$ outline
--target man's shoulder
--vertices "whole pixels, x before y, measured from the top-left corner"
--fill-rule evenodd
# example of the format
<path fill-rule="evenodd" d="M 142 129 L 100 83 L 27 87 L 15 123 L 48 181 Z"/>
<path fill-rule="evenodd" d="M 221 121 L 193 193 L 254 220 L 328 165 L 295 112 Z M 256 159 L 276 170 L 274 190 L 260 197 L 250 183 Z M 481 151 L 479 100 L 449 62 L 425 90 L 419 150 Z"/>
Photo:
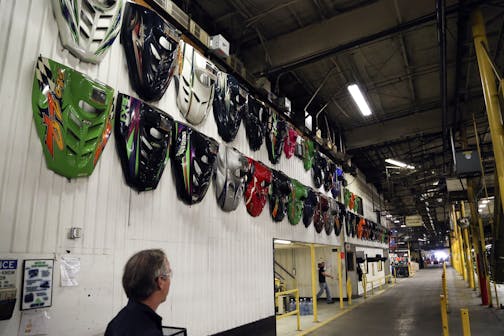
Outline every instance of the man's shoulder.
<path fill-rule="evenodd" d="M 111 320 L 106 329 L 105 336 L 155 336 L 162 335 L 162 333 L 159 329 L 154 321 L 149 318 L 147 314 L 143 311 L 130 306 L 126 306 Z"/>

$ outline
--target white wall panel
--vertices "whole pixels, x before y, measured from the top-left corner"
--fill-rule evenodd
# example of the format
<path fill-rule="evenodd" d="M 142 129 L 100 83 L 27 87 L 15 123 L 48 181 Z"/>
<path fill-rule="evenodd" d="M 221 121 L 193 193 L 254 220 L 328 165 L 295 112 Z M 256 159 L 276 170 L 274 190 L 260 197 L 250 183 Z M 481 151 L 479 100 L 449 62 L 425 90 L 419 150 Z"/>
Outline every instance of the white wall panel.
<path fill-rule="evenodd" d="M 366 275 L 367 280 L 369 284 L 368 291 L 372 286 L 377 287 L 384 284 L 385 268 L 385 262 L 367 262 L 362 265 L 362 270 Z M 385 257 L 385 250 L 378 248 L 367 247 L 361 246 L 356 246 L 356 251 L 363 251 L 365 257 L 374 258 L 378 254 Z M 361 282 L 359 282 L 358 287 L 358 293 L 360 294 L 365 293 Z M 378 269 L 378 263 L 382 263 L 382 268 L 380 272 Z M 366 263 L 367 265 L 367 271 L 366 268 Z"/>
<path fill-rule="evenodd" d="M 5 153 L 0 163 L 0 257 L 28 258 L 59 257 L 68 252 L 82 259 L 81 283 L 77 288 L 54 288 L 54 304 L 48 311 L 52 317 L 50 323 L 50 335 L 101 335 L 108 322 L 126 302 L 121 286 L 122 268 L 129 256 L 141 248 L 162 247 L 169 256 L 174 272 L 169 298 L 158 310 L 166 324 L 187 327 L 190 335 L 207 335 L 274 315 L 273 290 L 273 259 L 272 238 L 279 238 L 342 246 L 342 237 L 316 233 L 312 225 L 306 229 L 302 223 L 292 227 L 286 219 L 280 223 L 272 223 L 267 204 L 260 217 L 250 218 L 243 204 L 233 213 L 224 213 L 217 206 L 212 185 L 201 204 L 186 206 L 177 199 L 170 164 L 166 168 L 158 188 L 151 192 L 137 193 L 126 186 L 112 135 L 93 174 L 89 177 L 69 181 L 46 169 L 39 139 L 32 118 L 31 97 L 35 62 L 39 53 L 83 72 L 127 94 L 135 95 L 130 86 L 123 49 L 117 40 L 100 65 L 83 64 L 62 48 L 49 0 L 0 0 L 0 100 L 3 106 L 0 112 L 0 139 Z M 281 162 L 273 167 L 307 185 L 312 185 L 309 172 L 305 172 L 301 160 L 282 157 Z M 257 152 L 250 152 L 243 124 L 232 144 L 243 153 L 270 166 L 265 145 Z M 175 105 L 175 87 L 173 81 L 165 95 L 156 105 L 178 120 L 184 120 Z M 12 320 L 0 322 L 0 335 L 16 335 L 20 314 L 18 306 Z M 197 129 L 220 141 L 212 113 Z M 67 239 L 68 227 L 82 227 L 84 236 L 76 240 Z M 361 192 L 366 204 L 372 204 Z M 54 283 L 59 283 L 57 269 Z"/>

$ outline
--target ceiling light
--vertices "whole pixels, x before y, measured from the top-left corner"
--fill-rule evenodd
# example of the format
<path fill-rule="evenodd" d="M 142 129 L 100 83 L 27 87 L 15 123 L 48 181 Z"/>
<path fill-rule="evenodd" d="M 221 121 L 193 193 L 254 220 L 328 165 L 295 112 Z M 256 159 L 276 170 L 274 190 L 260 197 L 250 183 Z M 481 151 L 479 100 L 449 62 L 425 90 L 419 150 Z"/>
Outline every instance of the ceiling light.
<path fill-rule="evenodd" d="M 482 202 L 482 204 L 486 204 L 490 202 L 489 199 L 484 199 L 480 202 Z"/>
<path fill-rule="evenodd" d="M 347 86 L 347 88 L 351 95 L 354 101 L 364 116 L 370 116 L 372 113 L 368 104 L 362 93 L 362 92 L 357 84 L 352 84 Z"/>
<path fill-rule="evenodd" d="M 397 220 L 394 220 L 394 223 L 399 223 L 401 221 Z"/>
<path fill-rule="evenodd" d="M 432 182 L 434 183 L 431 185 L 436 186 L 439 184 L 439 181 L 434 181 L 436 182 Z"/>
<path fill-rule="evenodd" d="M 392 215 L 391 214 L 387 214 L 386 217 L 387 218 L 392 218 Z"/>
<path fill-rule="evenodd" d="M 415 167 L 411 165 L 409 165 L 400 161 L 399 161 L 392 159 L 389 158 L 385 160 L 385 162 L 398 166 L 402 168 L 413 169 L 411 170 L 415 169 Z"/>
<path fill-rule="evenodd" d="M 274 242 L 280 244 L 285 244 L 287 245 L 292 243 L 292 242 L 287 240 L 275 239 Z"/>
<path fill-rule="evenodd" d="M 404 228 L 407 226 L 404 224 L 403 224 L 399 227 Z"/>

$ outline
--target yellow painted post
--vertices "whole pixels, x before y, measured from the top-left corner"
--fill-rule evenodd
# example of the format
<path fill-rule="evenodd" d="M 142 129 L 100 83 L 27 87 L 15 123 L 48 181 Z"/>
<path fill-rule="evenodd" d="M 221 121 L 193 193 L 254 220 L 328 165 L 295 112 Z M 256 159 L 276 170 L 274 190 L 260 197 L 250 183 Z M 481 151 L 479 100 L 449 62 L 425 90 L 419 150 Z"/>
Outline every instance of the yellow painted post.
<path fill-rule="evenodd" d="M 467 271 L 466 269 L 468 283 L 471 288 L 475 288 L 474 273 L 474 268 L 472 259 L 471 248 L 471 244 L 469 238 L 469 228 L 465 228 L 462 230 L 466 248 L 466 265 Z"/>
<path fill-rule="evenodd" d="M 475 284 L 473 267 L 470 244 L 468 232 L 468 228 L 464 228 L 463 231 L 463 236 L 467 247 L 466 251 L 468 279 L 470 288 L 475 289 Z M 461 209 L 462 217 L 465 217 L 465 204 L 463 201 L 461 204 Z"/>
<path fill-rule="evenodd" d="M 296 313 L 297 319 L 297 330 L 299 331 L 301 330 L 300 321 L 300 304 L 299 295 L 299 291 L 296 291 L 296 305 L 297 315 Z"/>
<path fill-rule="evenodd" d="M 338 274 L 339 290 L 339 294 L 340 308 L 342 309 L 344 308 L 343 297 L 343 288 L 342 269 L 342 261 L 341 254 L 344 253 L 340 251 L 339 253 L 338 251 Z"/>
<path fill-rule="evenodd" d="M 363 282 L 364 295 L 364 299 L 368 298 L 367 297 L 367 279 L 366 274 L 363 274 L 363 279 L 362 284 Z"/>
<path fill-rule="evenodd" d="M 496 83 L 496 77 L 493 72 L 488 53 L 488 44 L 483 17 L 480 9 L 475 9 L 471 15 L 472 29 L 473 36 L 480 75 L 484 96 L 488 119 L 495 160 L 496 177 L 501 195 L 504 195 L 504 128 L 502 124 L 502 119 L 498 93 Z M 487 290 L 490 291 L 488 283 L 488 269 L 484 269 L 484 273 Z M 501 205 L 504 209 L 504 197 L 500 197 Z M 491 306 L 491 293 L 489 293 L 489 302 Z M 484 254 L 480 254 L 483 263 Z M 482 250 L 486 246 L 483 242 Z M 480 237 L 483 241 L 485 237 Z"/>
<path fill-rule="evenodd" d="M 446 307 L 446 311 L 449 312 L 448 301 L 447 283 L 446 280 L 446 267 L 444 262 L 443 264 L 442 283 L 442 290 Z"/>
<path fill-rule="evenodd" d="M 462 308 L 461 310 L 460 308 L 462 324 L 463 336 L 471 336 L 470 325 L 470 323 L 468 309 Z"/>
<path fill-rule="evenodd" d="M 352 303 L 352 285 L 350 280 L 348 277 L 346 286 L 347 288 L 347 292 L 348 304 L 351 305 Z"/>
<path fill-rule="evenodd" d="M 460 227 L 456 223 L 455 225 L 457 240 L 457 249 L 458 247 L 457 253 L 459 257 L 459 273 L 463 278 L 464 276 L 464 272 L 465 268 L 463 250 L 463 241 L 462 239 Z M 454 222 L 457 223 L 457 213 L 455 210 L 455 205 L 453 205 L 453 210 Z"/>
<path fill-rule="evenodd" d="M 448 320 L 446 308 L 445 297 L 442 295 L 440 295 L 440 299 L 441 313 L 442 320 L 443 336 L 449 336 Z"/>
<path fill-rule="evenodd" d="M 313 321 L 316 322 L 318 321 L 318 310 L 316 292 L 317 294 L 317 281 L 316 277 L 317 275 L 317 271 L 315 261 L 315 251 L 314 244 L 310 244 L 311 267 L 311 274 L 312 292 L 313 314 Z"/>
<path fill-rule="evenodd" d="M 462 264 L 462 274 L 464 281 L 466 281 L 468 277 L 467 268 L 467 255 L 464 248 L 464 244 L 465 242 L 463 238 L 462 229 L 457 225 L 458 235 L 460 239 L 459 240 L 459 245 L 460 253 Z M 456 212 L 456 220 L 460 219 L 460 212 Z M 463 202 L 462 204 L 462 209 L 463 207 Z"/>
<path fill-rule="evenodd" d="M 480 9 L 476 9 L 471 15 L 473 37 L 478 64 L 483 90 L 493 148 L 495 160 L 495 167 L 497 175 L 499 188 L 501 195 L 504 195 L 504 130 L 501 119 L 501 112 L 496 84 L 495 75 L 492 70 L 489 60 L 486 54 L 485 48 L 488 48 L 488 44 L 483 17 Z M 501 197 L 501 205 L 504 209 L 504 197 Z"/>

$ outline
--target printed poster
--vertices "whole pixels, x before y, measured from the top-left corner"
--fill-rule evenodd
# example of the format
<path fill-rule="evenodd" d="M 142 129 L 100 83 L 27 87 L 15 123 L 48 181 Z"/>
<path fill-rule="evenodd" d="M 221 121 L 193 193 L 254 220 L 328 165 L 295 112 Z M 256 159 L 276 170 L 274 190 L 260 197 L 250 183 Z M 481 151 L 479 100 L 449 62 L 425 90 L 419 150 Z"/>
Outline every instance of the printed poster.
<path fill-rule="evenodd" d="M 24 260 L 23 267 L 23 278 L 21 302 L 21 310 L 35 309 L 40 308 L 50 307 L 52 303 L 53 275 L 54 259 L 38 259 L 36 260 Z"/>

